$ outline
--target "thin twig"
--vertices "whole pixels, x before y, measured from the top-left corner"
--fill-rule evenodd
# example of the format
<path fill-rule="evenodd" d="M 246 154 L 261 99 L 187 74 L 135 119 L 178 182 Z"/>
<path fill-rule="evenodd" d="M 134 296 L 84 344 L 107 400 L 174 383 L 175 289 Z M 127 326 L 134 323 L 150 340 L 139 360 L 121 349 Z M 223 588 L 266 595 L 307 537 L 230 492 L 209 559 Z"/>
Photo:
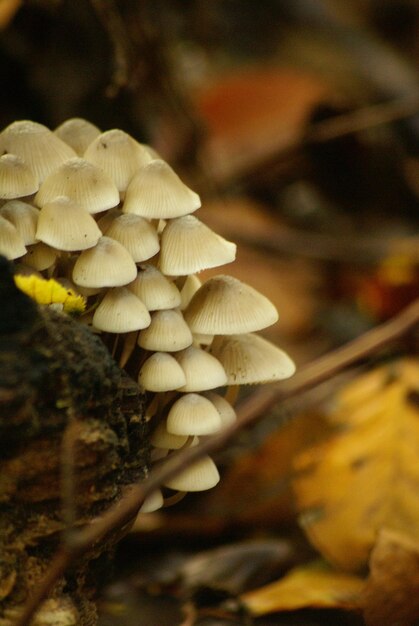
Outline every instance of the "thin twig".
<path fill-rule="evenodd" d="M 213 453 L 221 449 L 242 429 L 250 425 L 274 406 L 278 402 L 295 396 L 328 379 L 340 371 L 409 333 L 419 322 L 419 298 L 393 319 L 369 331 L 357 339 L 301 368 L 292 379 L 266 389 L 260 389 L 241 404 L 238 411 L 238 421 L 226 428 L 197 446 L 172 455 L 142 483 L 133 485 L 125 495 L 101 517 L 93 521 L 81 530 L 66 537 L 66 543 L 59 548 L 44 579 L 40 583 L 24 608 L 15 626 L 27 626 L 34 614 L 53 586 L 71 564 L 95 544 L 102 540 L 114 530 L 132 521 L 145 498 L 162 485 L 208 453 Z"/>

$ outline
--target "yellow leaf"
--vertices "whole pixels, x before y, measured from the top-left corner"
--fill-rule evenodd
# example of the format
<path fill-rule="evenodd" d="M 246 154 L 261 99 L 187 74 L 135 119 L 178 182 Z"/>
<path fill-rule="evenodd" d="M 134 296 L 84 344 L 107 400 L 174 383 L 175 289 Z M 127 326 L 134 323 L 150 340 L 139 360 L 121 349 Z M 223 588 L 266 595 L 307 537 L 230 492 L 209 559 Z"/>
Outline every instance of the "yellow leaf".
<path fill-rule="evenodd" d="M 359 608 L 359 602 L 364 583 L 363 579 L 356 576 L 335 571 L 322 562 L 315 562 L 304 566 L 295 568 L 280 580 L 256 590 L 244 594 L 240 599 L 251 613 L 256 616 L 274 612 L 296 610 L 304 608 L 339 608 L 354 609 Z"/>
<path fill-rule="evenodd" d="M 379 530 L 385 526 L 419 539 L 419 407 L 417 401 L 419 390 L 419 366 L 417 361 L 404 360 L 360 378 L 358 391 L 355 383 L 342 393 L 342 401 L 338 398 L 332 419 L 338 427 L 337 432 L 326 442 L 312 447 L 296 457 L 294 465 L 297 473 L 293 481 L 293 488 L 301 523 L 311 542 L 328 560 L 347 570 L 355 571 L 365 566 Z"/>

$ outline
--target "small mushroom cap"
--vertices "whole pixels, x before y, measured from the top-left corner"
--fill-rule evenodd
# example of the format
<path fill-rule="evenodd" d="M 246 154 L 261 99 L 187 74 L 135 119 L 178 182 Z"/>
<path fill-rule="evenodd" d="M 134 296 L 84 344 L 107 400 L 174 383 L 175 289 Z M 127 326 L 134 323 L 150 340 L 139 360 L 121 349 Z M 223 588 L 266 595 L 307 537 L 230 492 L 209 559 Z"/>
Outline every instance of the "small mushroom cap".
<path fill-rule="evenodd" d="M 12 260 L 21 257 L 26 254 L 26 249 L 23 238 L 12 223 L 4 217 L 0 216 L 0 254 L 4 255 L 7 259 Z"/>
<path fill-rule="evenodd" d="M 198 290 L 201 287 L 202 283 L 198 276 L 192 274 L 187 276 L 184 280 L 183 285 L 180 290 L 181 298 L 180 310 L 185 310 L 189 304 L 193 296 Z"/>
<path fill-rule="evenodd" d="M 43 271 L 52 267 L 54 264 L 58 255 L 57 251 L 52 248 L 43 242 L 28 246 L 26 255 L 21 259 L 23 263 L 39 271 Z"/>
<path fill-rule="evenodd" d="M 95 165 L 79 157 L 75 157 L 67 161 L 49 175 L 42 184 L 35 198 L 35 203 L 41 207 L 52 201 L 58 196 L 67 196 L 78 204 L 89 213 L 94 214 L 114 207 L 119 204 L 119 192 L 112 180 L 105 172 Z"/>
<path fill-rule="evenodd" d="M 189 392 L 202 391 L 222 386 L 227 383 L 227 376 L 220 362 L 214 356 L 203 350 L 193 346 L 191 346 L 175 355 L 176 360 L 182 368 L 186 377 L 186 382 L 179 390 L 183 392 Z"/>
<path fill-rule="evenodd" d="M 100 129 L 90 122 L 82 118 L 71 118 L 65 121 L 54 130 L 54 134 L 58 136 L 63 141 L 68 145 L 73 148 L 77 155 L 82 156 L 89 145 L 101 133 Z"/>
<path fill-rule="evenodd" d="M 138 171 L 131 181 L 127 189 L 123 206 L 123 212 L 136 214 L 149 219 L 170 219 L 186 215 L 198 209 L 201 205 L 199 196 L 185 185 L 167 163 L 161 159 L 153 160 Z"/>
<path fill-rule="evenodd" d="M 93 325 L 98 329 L 105 332 L 116 333 L 125 333 L 146 328 L 151 323 L 150 315 L 144 304 L 130 291 L 124 287 L 117 287 L 108 291 L 96 309 L 93 318 Z"/>
<path fill-rule="evenodd" d="M 137 215 L 129 214 L 124 214 L 114 219 L 111 223 L 107 230 L 106 235 L 120 242 L 129 252 L 136 263 L 149 259 L 155 255 L 160 250 L 160 244 L 157 232 L 151 223 Z"/>
<path fill-rule="evenodd" d="M 41 183 L 50 173 L 64 162 L 77 155 L 73 149 L 65 143 L 44 125 L 27 120 L 22 120 L 14 122 L 5 128 L 0 134 L 0 154 L 10 153 L 16 155 L 22 159 L 37 178 Z"/>
<path fill-rule="evenodd" d="M 136 265 L 126 249 L 118 242 L 106 236 L 102 236 L 98 241 L 95 247 L 89 249 L 82 252 L 74 265 L 72 278 L 75 284 L 84 287 L 92 287 L 96 288 L 105 287 L 123 286 L 133 281 L 137 273 Z"/>
<path fill-rule="evenodd" d="M 223 365 L 227 375 L 229 385 L 257 384 L 277 381 L 291 377 L 295 371 L 295 364 L 285 352 L 267 340 L 257 335 L 251 334 L 243 334 L 216 338 L 211 347 L 211 353 L 215 355 Z"/>
<path fill-rule="evenodd" d="M 186 320 L 193 333 L 224 335 L 257 331 L 273 324 L 278 320 L 278 314 L 276 308 L 267 298 L 248 285 L 233 277 L 220 275 L 212 278 L 205 282 L 193 297 L 184 314 Z"/>
<path fill-rule="evenodd" d="M 5 199 L 12 199 L 27 196 L 33 194 L 38 190 L 39 186 L 38 180 L 36 176 L 22 158 L 16 155 L 7 153 L 9 154 L 3 154 L 0 158 L 0 198 Z"/>
<path fill-rule="evenodd" d="M 168 432 L 166 424 L 166 421 L 161 421 L 158 425 L 152 434 L 150 442 L 155 447 L 168 449 L 170 450 L 179 449 L 184 446 L 188 439 L 188 435 L 178 435 Z"/>
<path fill-rule="evenodd" d="M 159 266 L 162 272 L 167 275 L 182 276 L 195 273 L 205 269 L 219 266 L 234 261 L 236 254 L 236 245 L 226 240 L 213 231 L 194 216 L 189 215 L 169 221 L 161 236 L 161 249 L 159 261 Z"/>
<path fill-rule="evenodd" d="M 120 129 L 111 129 L 97 136 L 87 148 L 84 154 L 84 158 L 94 164 L 103 169 L 112 179 L 116 185 L 119 191 L 125 191 L 130 181 L 134 175 L 140 168 L 151 160 L 147 150 L 143 147 L 129 135 Z"/>
<path fill-rule="evenodd" d="M 216 393 L 212 391 L 205 392 L 205 397 L 209 399 L 213 404 L 217 410 L 220 416 L 223 428 L 233 423 L 237 420 L 237 416 L 235 410 L 225 398 Z"/>
<path fill-rule="evenodd" d="M 145 304 L 150 311 L 177 308 L 182 300 L 179 291 L 174 283 L 165 276 L 156 268 L 152 265 L 148 264 L 144 264 L 138 273 L 137 278 L 128 286 Z"/>
<path fill-rule="evenodd" d="M 101 236 L 101 233 L 93 217 L 88 213 L 76 202 L 65 196 L 60 196 L 45 204 L 40 211 L 38 221 L 36 233 L 36 238 L 45 243 L 59 250 L 70 251 L 86 250 L 95 246 Z"/>
<path fill-rule="evenodd" d="M 139 513 L 150 513 L 160 509 L 164 505 L 164 501 L 162 493 L 160 490 L 155 490 L 145 499 L 142 505 L 139 510 Z"/>
<path fill-rule="evenodd" d="M 39 214 L 39 210 L 27 203 L 19 200 L 11 200 L 2 206 L 0 210 L 0 215 L 12 223 L 23 238 L 25 245 L 31 245 L 37 242 L 36 233 L 37 225 Z"/>
<path fill-rule="evenodd" d="M 221 420 L 217 410 L 210 400 L 199 394 L 193 393 L 187 393 L 174 402 L 167 416 L 167 428 L 168 432 L 179 435 L 207 435 L 218 431 L 221 427 Z"/>
<path fill-rule="evenodd" d="M 181 350 L 192 344 L 192 335 L 190 330 L 183 318 L 182 314 L 175 308 L 170 310 L 163 310 L 152 313 L 150 326 L 140 333 L 138 342 L 139 346 L 145 349 L 153 351 L 172 352 Z"/>
<path fill-rule="evenodd" d="M 164 352 L 155 352 L 145 361 L 140 370 L 138 381 L 139 385 L 144 389 L 148 391 L 159 392 L 165 392 L 171 390 L 176 390 L 185 384 L 186 380 L 185 374 L 182 368 L 176 360 L 171 354 Z"/>
<path fill-rule="evenodd" d="M 209 456 L 205 456 L 176 476 L 167 480 L 164 484 L 167 487 L 174 490 L 190 492 L 202 491 L 213 488 L 220 480 L 220 476 L 215 464 Z"/>

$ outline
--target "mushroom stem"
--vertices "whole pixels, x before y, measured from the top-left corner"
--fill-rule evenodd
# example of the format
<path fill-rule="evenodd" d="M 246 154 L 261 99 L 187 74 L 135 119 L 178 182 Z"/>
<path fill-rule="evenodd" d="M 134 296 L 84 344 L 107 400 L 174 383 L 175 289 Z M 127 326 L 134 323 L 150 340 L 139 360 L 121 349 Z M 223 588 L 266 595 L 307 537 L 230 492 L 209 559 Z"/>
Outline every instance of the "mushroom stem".
<path fill-rule="evenodd" d="M 240 388 L 240 385 L 232 385 L 227 388 L 227 391 L 225 395 L 225 399 L 228 401 L 231 406 L 234 406 L 237 400 Z"/>
<path fill-rule="evenodd" d="M 179 491 L 174 494 L 173 495 L 163 499 L 163 508 L 169 507 L 174 505 L 181 501 L 187 494 L 187 492 L 185 491 Z"/>
<path fill-rule="evenodd" d="M 124 368 L 131 356 L 136 346 L 137 342 L 138 335 L 138 331 L 133 331 L 125 334 L 122 350 L 119 360 L 119 367 Z"/>

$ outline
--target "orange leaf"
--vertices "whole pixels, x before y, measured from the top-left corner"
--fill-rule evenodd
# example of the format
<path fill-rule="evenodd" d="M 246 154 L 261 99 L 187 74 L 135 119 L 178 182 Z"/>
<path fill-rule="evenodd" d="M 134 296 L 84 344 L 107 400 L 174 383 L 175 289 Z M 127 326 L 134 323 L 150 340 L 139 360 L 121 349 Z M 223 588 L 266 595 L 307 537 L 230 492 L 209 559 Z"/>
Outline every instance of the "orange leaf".
<path fill-rule="evenodd" d="M 244 604 L 251 613 L 256 616 L 274 612 L 296 610 L 304 608 L 337 608 L 354 609 L 359 608 L 360 595 L 364 585 L 364 580 L 359 577 L 335 571 L 322 562 L 316 562 L 294 569 L 281 579 L 259 589 L 244 594 L 241 598 Z"/>
<path fill-rule="evenodd" d="M 344 391 L 332 417 L 339 430 L 329 441 L 313 447 L 297 456 L 294 463 L 297 473 L 293 486 L 302 525 L 311 542 L 329 560 L 348 570 L 356 570 L 365 566 L 379 530 L 384 527 L 390 527 L 412 537 L 419 537 L 419 410 L 416 399 L 419 389 L 419 366 L 417 362 L 404 360 L 361 378 Z"/>

